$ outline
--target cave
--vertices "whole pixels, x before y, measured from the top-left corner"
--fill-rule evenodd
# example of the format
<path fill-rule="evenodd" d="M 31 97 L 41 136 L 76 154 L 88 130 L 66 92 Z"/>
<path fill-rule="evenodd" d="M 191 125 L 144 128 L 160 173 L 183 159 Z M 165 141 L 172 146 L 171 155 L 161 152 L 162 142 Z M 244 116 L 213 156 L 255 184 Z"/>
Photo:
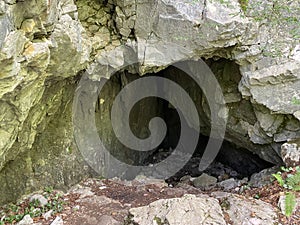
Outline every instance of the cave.
<path fill-rule="evenodd" d="M 181 132 L 180 110 L 177 110 L 169 101 L 155 96 L 144 98 L 139 101 L 130 109 L 129 120 L 130 129 L 137 138 L 144 139 L 148 137 L 151 133 L 148 128 L 149 122 L 152 118 L 157 117 L 162 118 L 166 125 L 167 129 L 165 136 L 159 145 L 145 152 L 140 152 L 129 148 L 116 138 L 111 122 L 111 110 L 113 102 L 116 97 L 124 87 L 134 81 L 148 77 L 162 77 L 173 81 L 185 90 L 191 98 L 197 109 L 200 122 L 200 131 L 197 144 L 191 157 L 185 165 L 172 176 L 166 177 L 166 181 L 172 184 L 178 182 L 183 176 L 188 175 L 194 177 L 201 175 L 204 172 L 216 177 L 221 181 L 230 177 L 241 179 L 245 177 L 250 178 L 251 175 L 260 171 L 266 168 L 272 167 L 274 164 L 263 159 L 248 147 L 252 145 L 244 146 L 245 141 L 241 140 L 226 130 L 225 138 L 217 155 L 212 163 L 204 170 L 199 170 L 198 166 L 208 142 L 211 128 L 209 122 L 209 117 L 210 109 L 205 95 L 197 83 L 189 76 L 179 69 L 171 65 L 161 71 L 154 73 L 149 73 L 142 76 L 136 73 L 132 73 L 125 69 L 121 72 L 115 73 L 104 85 L 97 99 L 95 110 L 96 125 L 100 138 L 104 140 L 104 144 L 112 156 L 125 163 L 135 166 L 152 166 L 162 161 L 170 156 L 178 144 Z M 241 104 L 239 99 L 238 84 L 241 78 L 238 65 L 234 62 L 226 59 L 221 58 L 211 59 L 203 59 L 215 75 L 221 87 L 223 94 L 227 92 L 226 106 L 231 109 L 231 105 Z M 132 170 L 129 177 L 124 178 L 133 178 L 144 170 L 137 170 L 132 175 Z M 238 112 L 229 112 L 229 117 L 233 115 Z M 247 105 L 247 100 L 242 100 L 243 104 Z M 251 124 L 252 117 L 248 118 Z"/>
<path fill-rule="evenodd" d="M 175 183 L 186 175 L 197 176 L 203 172 L 221 179 L 228 177 L 244 178 L 267 167 L 284 165 L 288 168 L 291 161 L 284 145 L 299 147 L 300 131 L 300 106 L 299 43 L 295 35 L 298 30 L 298 1 L 288 1 L 285 6 L 278 1 L 275 5 L 266 3 L 264 8 L 249 3 L 249 8 L 235 1 L 168 1 L 66 0 L 44 1 L 24 0 L 0 1 L 0 116 L 0 205 L 15 201 L 26 195 L 50 186 L 60 190 L 67 190 L 85 179 L 98 177 L 109 178 L 115 177 L 133 179 L 140 173 Z M 152 77 L 171 80 L 190 97 L 199 118 L 199 128 L 194 121 L 180 119 L 183 114 L 172 102 L 154 96 L 141 99 L 132 107 L 127 107 L 122 100 L 121 110 L 129 110 L 129 129 L 123 130 L 125 123 L 116 127 L 126 134 L 131 132 L 136 139 L 146 142 L 152 135 L 151 122 L 159 116 L 166 130 L 160 142 L 143 152 L 123 143 L 112 126 L 111 115 L 114 99 L 133 82 Z M 216 110 L 211 110 L 207 96 L 192 78 L 176 67 L 178 63 L 187 64 L 190 59 L 194 61 L 203 60 L 213 73 L 222 91 L 228 111 L 228 117 L 225 136 L 216 142 L 223 142 L 210 166 L 199 171 L 211 134 L 214 130 L 210 116 Z M 193 152 L 180 151 L 174 158 L 181 134 L 197 136 L 196 145 L 186 149 Z M 88 84 L 106 82 L 101 92 L 94 100 L 93 84 L 82 92 L 83 98 L 78 100 L 77 94 L 85 80 Z M 176 171 L 167 167 L 163 170 L 156 170 L 156 166 L 170 158 L 172 162 L 169 167 L 179 165 Z M 110 152 L 100 153 L 97 143 L 99 138 Z M 189 126 L 188 132 L 182 132 L 182 121 Z M 224 109 L 215 115 L 222 117 L 227 113 Z M 106 73 L 109 69 L 118 70 L 114 75 Z M 117 160 L 126 165 L 119 166 Z M 190 113 L 193 108 L 185 107 Z M 181 101 L 185 106 L 189 102 Z M 122 111 L 118 117 L 124 117 Z"/>

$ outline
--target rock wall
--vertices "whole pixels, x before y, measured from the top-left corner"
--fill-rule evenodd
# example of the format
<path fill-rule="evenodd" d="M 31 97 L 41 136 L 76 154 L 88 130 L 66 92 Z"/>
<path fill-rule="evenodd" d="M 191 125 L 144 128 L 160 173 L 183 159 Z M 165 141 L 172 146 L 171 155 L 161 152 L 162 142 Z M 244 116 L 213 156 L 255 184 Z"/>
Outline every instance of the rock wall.
<path fill-rule="evenodd" d="M 45 0 L 37 1 L 5 0 L 0 2 L 0 182 L 0 203 L 10 201 L 27 192 L 47 186 L 53 185 L 59 188 L 66 188 L 91 173 L 77 149 L 73 139 L 72 104 L 75 90 L 83 73 L 96 82 L 107 77 L 101 69 L 120 67 L 138 58 L 140 64 L 130 67 L 131 77 L 119 81 L 108 95 L 117 91 L 136 76 L 160 71 L 179 61 L 204 58 L 215 73 L 224 93 L 229 112 L 226 139 L 247 148 L 266 160 L 275 163 L 281 163 L 280 147 L 283 142 L 300 137 L 300 72 L 299 17 L 300 13 L 295 0 L 289 7 L 291 11 L 287 15 L 286 8 L 274 7 L 272 13 L 267 13 L 273 8 L 269 1 L 250 0 L 247 6 L 241 7 L 238 1 L 200 0 L 177 1 L 173 0 L 157 0 L 153 1 L 135 0 L 120 1 L 116 0 L 101 1 L 95 0 Z M 117 152 L 116 138 L 108 129 L 106 118 L 99 127 L 99 132 Z M 206 108 L 200 96 L 193 96 L 198 108 Z M 152 103 L 152 113 L 159 112 L 159 106 Z M 137 112 L 148 112 L 147 107 L 142 105 Z M 202 112 L 202 116 L 209 117 L 208 112 Z M 120 47 L 123 43 L 126 47 Z"/>
<path fill-rule="evenodd" d="M 1 1 L 0 8 L 1 40 L 0 63 L 1 67 L 0 78 L 0 103 L 1 113 L 0 136 L 0 180 L 1 184 L 0 202 L 10 201 L 34 189 L 56 184 L 62 188 L 73 183 L 87 175 L 88 171 L 81 162 L 72 144 L 71 113 L 71 105 L 73 93 L 76 86 L 77 74 L 87 66 L 90 60 L 91 44 L 81 24 L 76 18 L 77 7 L 68 1 L 53 1 Z"/>

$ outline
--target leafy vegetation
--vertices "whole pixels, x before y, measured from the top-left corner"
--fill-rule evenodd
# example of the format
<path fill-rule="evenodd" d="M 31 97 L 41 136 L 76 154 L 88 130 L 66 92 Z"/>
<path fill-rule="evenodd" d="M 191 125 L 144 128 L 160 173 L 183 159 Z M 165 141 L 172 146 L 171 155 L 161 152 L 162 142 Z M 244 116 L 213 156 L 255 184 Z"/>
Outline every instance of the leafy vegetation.
<path fill-rule="evenodd" d="M 300 105 L 300 99 L 299 99 L 295 97 L 293 97 L 291 103 L 292 101 L 292 104 L 296 105 Z"/>
<path fill-rule="evenodd" d="M 43 193 L 44 197 L 48 200 L 48 202 L 45 206 L 41 206 L 39 200 L 34 200 L 36 201 L 29 202 L 29 200 L 24 201 L 17 204 L 10 204 L 0 208 L 0 225 L 9 224 L 13 224 L 22 220 L 25 215 L 30 215 L 31 218 L 39 217 L 43 215 L 45 213 L 51 210 L 52 210 L 52 215 L 56 215 L 55 214 L 60 212 L 64 209 L 64 205 L 65 203 L 60 193 L 54 191 L 52 187 L 47 187 L 43 190 L 46 191 Z"/>
<path fill-rule="evenodd" d="M 294 168 L 290 167 L 290 168 L 281 167 L 282 172 L 280 171 L 275 174 L 271 174 L 277 181 L 279 185 L 288 190 L 288 191 L 285 192 L 285 209 L 284 211 L 286 216 L 291 216 L 293 212 L 296 205 L 296 197 L 295 193 L 296 191 L 300 191 L 300 167 L 298 166 Z"/>
<path fill-rule="evenodd" d="M 291 216 L 295 207 L 296 203 L 296 199 L 295 194 L 290 192 L 286 192 L 285 197 L 285 215 L 289 217 L 290 216 Z"/>

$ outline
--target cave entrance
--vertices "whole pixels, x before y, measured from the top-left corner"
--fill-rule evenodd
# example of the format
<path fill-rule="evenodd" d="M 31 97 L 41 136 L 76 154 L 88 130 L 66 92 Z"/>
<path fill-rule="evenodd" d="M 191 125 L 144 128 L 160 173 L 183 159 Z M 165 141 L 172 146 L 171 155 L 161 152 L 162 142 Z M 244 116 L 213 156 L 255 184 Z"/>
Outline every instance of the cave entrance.
<path fill-rule="evenodd" d="M 262 170 L 273 166 L 273 164 L 261 159 L 258 155 L 254 154 L 246 148 L 240 147 L 234 143 L 224 140 L 216 158 L 212 164 L 204 171 L 199 171 L 199 164 L 208 142 L 209 137 L 203 134 L 200 134 L 198 144 L 192 157 L 184 167 L 173 176 L 166 180 L 169 183 L 178 183 L 182 177 L 187 176 L 196 177 L 200 176 L 203 172 L 215 177 L 220 181 L 222 181 L 231 178 L 242 179 L 246 177 L 250 178 L 252 174 L 259 172 Z M 170 156 L 177 145 L 180 135 L 181 128 L 180 127 L 180 119 L 176 110 L 170 106 L 169 102 L 162 101 L 162 116 L 167 125 L 167 134 L 164 140 L 156 150 L 142 162 L 146 165 L 158 163 Z M 210 130 L 208 128 L 203 130 Z"/>
<path fill-rule="evenodd" d="M 210 110 L 206 98 L 201 89 L 193 79 L 182 71 L 175 67 L 169 65 L 169 67 L 157 73 L 147 74 L 142 77 L 127 71 L 120 72 L 115 75 L 106 83 L 101 91 L 96 107 L 96 123 L 100 138 L 103 140 L 104 144 L 113 156 L 126 163 L 133 165 L 149 165 L 158 163 L 167 158 L 173 151 L 178 143 L 181 132 L 181 125 L 178 111 L 167 101 L 156 97 L 149 97 L 145 98 L 134 105 L 130 112 L 129 123 L 131 130 L 136 137 L 143 139 L 147 138 L 150 134 L 148 127 L 150 120 L 154 117 L 161 117 L 165 122 L 167 126 L 167 132 L 165 137 L 158 147 L 147 152 L 138 152 L 128 148 L 124 145 L 116 138 L 110 122 L 111 109 L 115 98 L 126 85 L 137 79 L 141 79 L 148 76 L 160 76 L 172 80 L 181 86 L 188 94 L 195 104 L 199 115 L 201 133 L 197 147 L 194 152 L 192 157 L 184 167 L 178 172 L 167 180 L 170 183 L 179 181 L 183 176 L 188 175 L 193 177 L 198 176 L 205 172 L 219 179 L 219 181 L 231 177 L 240 179 L 245 177 L 249 177 L 253 174 L 273 165 L 263 160 L 257 155 L 239 145 L 238 141 L 234 142 L 224 140 L 221 148 L 214 162 L 204 171 L 199 171 L 198 166 L 203 153 L 209 138 L 210 130 L 209 116 Z M 211 69 L 219 82 L 225 96 L 226 104 L 230 107 L 235 104 L 240 104 L 241 99 L 238 89 L 238 84 L 241 78 L 238 65 L 229 60 L 223 59 L 210 59 L 205 61 Z"/>

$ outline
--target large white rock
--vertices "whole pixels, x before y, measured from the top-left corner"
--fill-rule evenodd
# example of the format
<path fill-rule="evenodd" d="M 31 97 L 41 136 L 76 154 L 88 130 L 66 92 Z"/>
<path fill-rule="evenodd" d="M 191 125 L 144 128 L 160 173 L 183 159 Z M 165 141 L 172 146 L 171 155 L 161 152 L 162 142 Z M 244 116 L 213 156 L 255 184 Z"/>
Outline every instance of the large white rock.
<path fill-rule="evenodd" d="M 233 225 L 251 225 L 278 224 L 278 218 L 276 210 L 271 205 L 260 200 L 252 199 L 247 199 L 246 197 L 239 195 L 222 192 L 215 192 L 211 194 L 217 198 L 218 198 L 222 207 L 223 211 L 227 213 Z"/>
<path fill-rule="evenodd" d="M 198 224 L 209 225 L 207 224 L 215 225 L 219 224 L 220 225 L 226 224 L 225 220 L 224 220 L 221 208 L 219 205 L 217 200 L 206 195 L 202 195 L 198 196 L 192 195 L 187 194 L 180 198 L 166 199 L 162 199 L 154 202 L 147 206 L 136 208 L 131 208 L 129 213 L 133 215 L 132 221 L 140 225 L 147 225 L 151 224 L 155 225 L 167 223 L 170 225 L 200 225 Z"/>

